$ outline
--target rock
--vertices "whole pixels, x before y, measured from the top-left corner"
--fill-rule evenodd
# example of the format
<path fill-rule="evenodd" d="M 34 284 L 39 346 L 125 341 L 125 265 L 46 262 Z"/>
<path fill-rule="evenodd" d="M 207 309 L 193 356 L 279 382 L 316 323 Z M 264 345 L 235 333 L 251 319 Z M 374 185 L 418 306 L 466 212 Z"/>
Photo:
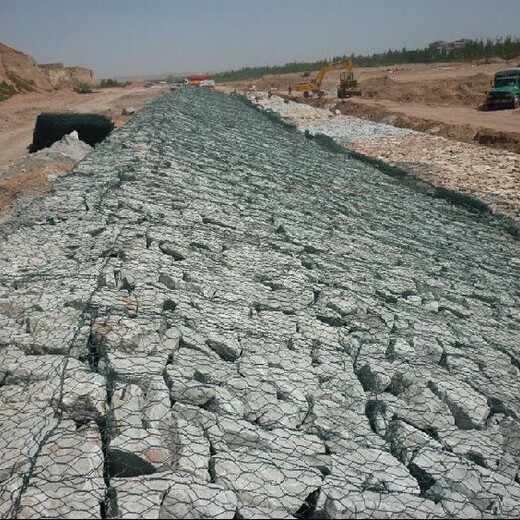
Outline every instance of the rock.
<path fill-rule="evenodd" d="M 124 107 L 122 110 L 122 115 L 131 115 L 135 114 L 136 111 L 134 107 Z"/>
<path fill-rule="evenodd" d="M 103 376 L 81 369 L 73 369 L 62 376 L 52 376 L 47 379 L 38 380 L 38 375 L 34 371 L 36 381 L 22 385 L 18 384 L 6 385 L 0 389 L 0 397 L 11 403 L 25 403 L 30 400 L 37 406 L 41 408 L 52 406 L 58 415 L 76 421 L 84 423 L 92 420 L 96 421 L 106 414 L 106 383 Z"/>
<path fill-rule="evenodd" d="M 110 474 L 116 477 L 129 477 L 154 473 L 156 471 L 164 471 L 172 467 L 173 459 L 172 455 L 162 438 L 161 431 L 142 428 L 127 428 L 119 435 L 114 438 L 110 443 L 107 449 L 107 456 L 109 463 L 109 468 Z"/>
<path fill-rule="evenodd" d="M 212 459 L 216 483 L 234 491 L 237 496 L 239 512 L 242 506 L 251 507 L 264 507 L 284 510 L 290 514 L 295 514 L 303 504 L 306 498 L 320 486 L 322 480 L 320 472 L 304 465 L 299 459 L 285 456 L 275 459 L 260 452 L 250 450 L 246 453 L 226 453 L 214 455 Z"/>
<path fill-rule="evenodd" d="M 490 411 L 486 398 L 482 395 L 478 393 L 465 383 L 458 381 L 443 381 L 436 379 L 432 379 L 428 385 L 433 392 L 448 405 L 454 417 L 456 425 L 462 429 L 478 429 L 483 427 Z"/>
<path fill-rule="evenodd" d="M 203 519 L 211 518 L 222 519 L 234 519 L 237 506 L 237 501 L 233 492 L 212 486 L 205 487 L 193 485 L 189 486 L 188 485 L 182 486 L 177 485 L 171 488 L 165 496 L 160 509 L 159 518 L 184 519 L 194 519 L 198 518 Z"/>
<path fill-rule="evenodd" d="M 154 376 L 141 383 L 145 389 L 146 397 L 145 403 L 142 410 L 142 419 L 147 427 L 160 430 L 166 428 L 170 417 L 171 407 L 170 392 L 168 387 L 165 383 L 163 376 Z"/>
<path fill-rule="evenodd" d="M 380 122 L 380 123 L 390 125 L 392 125 L 397 121 L 398 117 L 397 115 L 393 114 L 389 114 L 381 119 Z"/>
<path fill-rule="evenodd" d="M 384 446 L 384 440 L 374 433 L 365 414 L 354 412 L 339 403 L 329 400 L 327 395 L 316 399 L 312 406 L 303 426 L 304 430 L 325 440 L 326 448 L 335 453 L 342 453 L 345 449 L 349 452 L 355 447 L 363 446 L 370 447 Z M 349 427 L 345 428 L 346 423 Z"/>
<path fill-rule="evenodd" d="M 325 455 L 325 447 L 323 443 L 318 437 L 297 431 L 278 429 L 267 431 L 244 420 L 239 420 L 229 417 L 223 417 L 218 423 L 208 429 L 208 434 L 213 446 L 219 452 L 232 452 L 237 449 L 242 450 L 249 449 L 263 450 L 267 453 L 274 452 L 286 453 L 288 455 L 313 456 L 321 453 Z"/>
<path fill-rule="evenodd" d="M 434 134 L 438 134 L 442 129 L 442 127 L 438 126 L 433 126 L 425 130 L 425 133 L 433 135 Z"/>
<path fill-rule="evenodd" d="M 322 509 L 329 519 L 350 518 L 387 518 L 391 519 L 436 518 L 448 518 L 441 508 L 432 501 L 415 495 L 405 494 L 389 494 L 367 490 L 362 492 L 347 488 L 336 487 L 334 481 L 327 478 L 322 489 Z"/>
<path fill-rule="evenodd" d="M 438 399 L 436 395 L 427 388 L 412 385 L 397 397 L 387 393 L 377 395 L 367 403 L 367 414 L 371 413 L 370 417 L 375 424 L 379 419 L 379 414 L 383 415 L 382 419 L 387 423 L 394 418 L 399 418 L 421 430 L 441 430 L 453 426 L 455 421 L 447 405 Z M 377 432 L 384 436 L 385 432 L 381 430 Z"/>
<path fill-rule="evenodd" d="M 187 405 L 176 401 L 172 408 L 172 412 L 175 417 L 183 419 L 200 427 L 205 431 L 206 431 L 213 426 L 216 425 L 217 419 L 216 415 L 199 407 Z"/>
<path fill-rule="evenodd" d="M 174 471 L 180 474 L 187 473 L 191 474 L 200 481 L 210 481 L 210 476 L 208 472 L 210 453 L 210 445 L 208 440 L 205 436 L 203 428 L 193 423 L 181 418 L 174 413 L 172 426 L 167 431 L 169 448 L 173 454 L 173 461 L 171 466 Z"/>
<path fill-rule="evenodd" d="M 497 427 L 482 431 L 469 431 L 451 427 L 439 431 L 438 433 L 440 442 L 454 453 L 486 468 L 506 474 L 515 479 L 518 469 L 512 457 L 508 457 L 504 450 L 504 438 Z"/>
<path fill-rule="evenodd" d="M 95 519 L 100 517 L 100 505 L 105 497 L 105 485 L 102 478 L 92 482 L 92 479 L 86 486 L 84 478 L 77 478 L 72 480 L 56 481 L 48 481 L 37 478 L 32 478 L 27 489 L 23 494 L 20 501 L 20 508 L 17 512 L 17 516 L 21 518 L 42 518 L 49 517 L 73 519 L 79 517 L 87 519 Z"/>
<path fill-rule="evenodd" d="M 206 340 L 207 345 L 219 355 L 223 360 L 232 362 L 237 360 L 241 352 L 241 346 L 235 338 L 225 336 L 218 334 L 211 334 Z"/>
<path fill-rule="evenodd" d="M 360 368 L 357 372 L 357 375 L 365 391 L 378 392 L 384 392 L 391 382 L 391 377 L 385 369 L 380 369 L 372 364 L 367 363 Z"/>
<path fill-rule="evenodd" d="M 378 449 L 359 448 L 358 450 L 339 455 L 333 454 L 327 457 L 329 474 L 339 488 L 353 486 L 359 490 L 369 489 L 383 493 L 405 493 L 418 495 L 420 490 L 416 480 L 409 472 L 405 466 L 389 453 Z"/>
<path fill-rule="evenodd" d="M 216 394 L 216 390 L 214 386 L 208 385 L 192 380 L 172 380 L 170 387 L 170 395 L 172 400 L 179 401 L 184 404 L 200 406 L 203 406 L 215 398 Z"/>
<path fill-rule="evenodd" d="M 389 442 L 392 454 L 400 461 L 407 466 L 413 461 L 416 454 L 426 447 L 439 452 L 443 449 L 440 443 L 424 432 L 415 428 L 411 425 L 401 420 L 392 420 L 389 426 L 386 436 Z"/>
<path fill-rule="evenodd" d="M 132 383 L 137 383 L 142 379 L 147 377 L 161 375 L 165 369 L 167 360 L 165 356 L 161 355 L 149 356 L 133 356 L 130 358 L 126 353 L 120 352 L 112 352 L 107 354 L 107 365 L 102 367 L 105 374 L 113 374 L 116 379 L 120 381 Z"/>
<path fill-rule="evenodd" d="M 0 482 L 4 482 L 14 476 L 22 476 L 29 471 L 32 461 L 47 437 L 57 428 L 59 422 L 51 407 L 42 408 L 30 403 L 19 404 L 15 403 L 9 403 L 4 400 L 0 400 L 1 404 L 0 411 L 0 421 L 4 432 L 0 440 Z"/>
<path fill-rule="evenodd" d="M 113 506 L 109 512 L 111 516 L 124 519 L 139 518 L 233 518 L 235 514 L 237 505 L 236 496 L 230 491 L 216 485 L 196 481 L 191 477 L 182 476 L 171 472 L 165 472 L 154 475 L 146 475 L 121 479 L 115 478 L 111 480 L 111 487 L 117 498 L 117 506 Z"/>
<path fill-rule="evenodd" d="M 83 479 L 86 487 L 92 480 L 94 487 L 103 488 L 103 472 L 104 460 L 100 433 L 95 423 L 91 423 L 77 430 L 75 424 L 71 421 L 62 421 L 59 426 L 45 441 L 34 464 L 33 476 L 48 482 L 66 483 L 68 480 Z"/>
<path fill-rule="evenodd" d="M 129 428 L 140 428 L 142 425 L 142 412 L 146 401 L 143 391 L 139 386 L 132 384 L 126 384 L 118 383 L 112 395 L 111 408 L 113 416 L 113 429 L 119 433 Z"/>
<path fill-rule="evenodd" d="M 513 517 L 520 512 L 520 486 L 509 477 L 462 460 L 455 455 L 447 452 L 440 453 L 429 448 L 422 448 L 413 459 L 409 466 L 411 473 L 416 476 L 426 496 L 441 500 L 445 497 L 449 500 L 453 492 L 461 493 L 467 502 L 483 512 L 490 510 L 497 499 L 502 501 L 502 514 L 506 517 Z"/>

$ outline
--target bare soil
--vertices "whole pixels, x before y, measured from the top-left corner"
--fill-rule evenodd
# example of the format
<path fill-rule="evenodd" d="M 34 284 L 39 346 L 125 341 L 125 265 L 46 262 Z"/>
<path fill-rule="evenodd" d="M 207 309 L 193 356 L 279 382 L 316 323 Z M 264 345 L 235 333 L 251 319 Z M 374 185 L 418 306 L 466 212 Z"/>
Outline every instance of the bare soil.
<path fill-rule="evenodd" d="M 56 91 L 41 93 L 31 93 L 16 95 L 0 103 L 0 218 L 17 198 L 40 195 L 51 189 L 53 177 L 71 170 L 75 163 L 68 156 L 50 161 L 32 160 L 27 150 L 32 141 L 33 132 L 37 116 L 43 112 L 64 112 L 97 113 L 110 117 L 117 127 L 121 128 L 132 116 L 122 116 L 123 107 L 133 107 L 137 110 L 158 96 L 164 94 L 164 88 L 146 88 L 141 84 L 136 84 L 121 88 L 104 89 L 88 94 L 78 94 L 72 91 Z"/>
<path fill-rule="evenodd" d="M 520 57 L 513 60 L 478 60 L 472 63 L 426 64 L 409 64 L 390 67 L 356 68 L 355 75 L 360 84 L 363 96 L 339 101 L 335 95 L 304 99 L 302 93 L 295 93 L 295 85 L 302 80 L 302 74 L 269 75 L 253 82 L 257 90 L 266 90 L 274 86 L 280 95 L 287 95 L 289 86 L 293 87 L 291 99 L 319 106 L 335 103 L 342 113 L 375 121 L 379 121 L 388 116 L 396 116 L 392 124 L 421 131 L 434 130 L 434 134 L 460 141 L 476 143 L 520 153 L 520 110 L 499 110 L 490 112 L 482 110 L 485 99 L 485 93 L 489 88 L 495 73 L 500 70 L 520 65 Z M 246 90 L 251 82 L 234 82 L 220 85 L 216 87 L 226 92 L 236 88 L 238 93 Z M 322 86 L 323 90 L 334 89 L 338 81 L 338 73 L 333 71 L 325 76 Z"/>

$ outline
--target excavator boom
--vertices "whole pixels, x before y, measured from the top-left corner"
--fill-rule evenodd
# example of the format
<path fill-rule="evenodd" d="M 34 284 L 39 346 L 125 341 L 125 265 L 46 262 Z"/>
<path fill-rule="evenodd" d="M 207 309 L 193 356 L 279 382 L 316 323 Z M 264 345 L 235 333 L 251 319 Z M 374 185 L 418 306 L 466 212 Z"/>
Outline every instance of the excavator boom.
<path fill-rule="evenodd" d="M 308 97 L 313 93 L 317 93 L 318 95 L 322 95 L 321 85 L 324 78 L 327 73 L 332 70 L 342 69 L 346 69 L 350 78 L 353 78 L 353 63 L 351 58 L 350 58 L 330 63 L 326 65 L 319 71 L 314 80 L 298 83 L 296 90 L 304 93 L 304 97 Z M 338 89 L 338 98 L 340 89 L 344 87 L 341 83 Z M 357 88 L 357 81 L 356 86 Z"/>

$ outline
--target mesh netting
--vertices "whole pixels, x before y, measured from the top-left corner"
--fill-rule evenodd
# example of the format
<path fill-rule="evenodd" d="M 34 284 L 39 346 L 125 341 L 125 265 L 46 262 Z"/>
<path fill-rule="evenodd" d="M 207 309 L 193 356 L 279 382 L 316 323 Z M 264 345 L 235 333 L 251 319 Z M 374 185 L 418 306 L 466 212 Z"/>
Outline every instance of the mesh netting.
<path fill-rule="evenodd" d="M 9 518 L 65 517 L 70 518 L 400 518 L 519 517 L 520 513 L 519 244 L 496 221 L 420 192 L 414 187 L 271 120 L 233 97 L 188 87 L 147 105 L 125 128 L 109 137 L 45 198 L 21 202 L 0 229 L 0 517 Z"/>
<path fill-rule="evenodd" d="M 33 141 L 30 147 L 30 151 L 34 152 L 50 146 L 54 143 L 73 131 L 77 131 L 80 139 L 84 142 L 92 146 L 103 141 L 110 133 L 113 129 L 114 125 L 110 119 L 105 116 L 97 114 L 53 113 L 42 113 L 37 118 L 35 128 L 33 134 Z"/>

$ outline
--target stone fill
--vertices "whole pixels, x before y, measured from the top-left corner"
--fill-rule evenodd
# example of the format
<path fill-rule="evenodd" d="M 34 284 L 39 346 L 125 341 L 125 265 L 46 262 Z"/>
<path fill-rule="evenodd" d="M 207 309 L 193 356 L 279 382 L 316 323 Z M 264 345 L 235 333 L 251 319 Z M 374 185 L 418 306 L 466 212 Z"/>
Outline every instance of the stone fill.
<path fill-rule="evenodd" d="M 1 518 L 305 518 L 386 517 L 391 518 L 516 517 L 520 515 L 520 351 L 520 245 L 497 221 L 432 197 L 276 122 L 238 98 L 188 87 L 157 100 L 90 154 L 44 198 L 22 202 L 0 229 L 0 512 Z"/>

